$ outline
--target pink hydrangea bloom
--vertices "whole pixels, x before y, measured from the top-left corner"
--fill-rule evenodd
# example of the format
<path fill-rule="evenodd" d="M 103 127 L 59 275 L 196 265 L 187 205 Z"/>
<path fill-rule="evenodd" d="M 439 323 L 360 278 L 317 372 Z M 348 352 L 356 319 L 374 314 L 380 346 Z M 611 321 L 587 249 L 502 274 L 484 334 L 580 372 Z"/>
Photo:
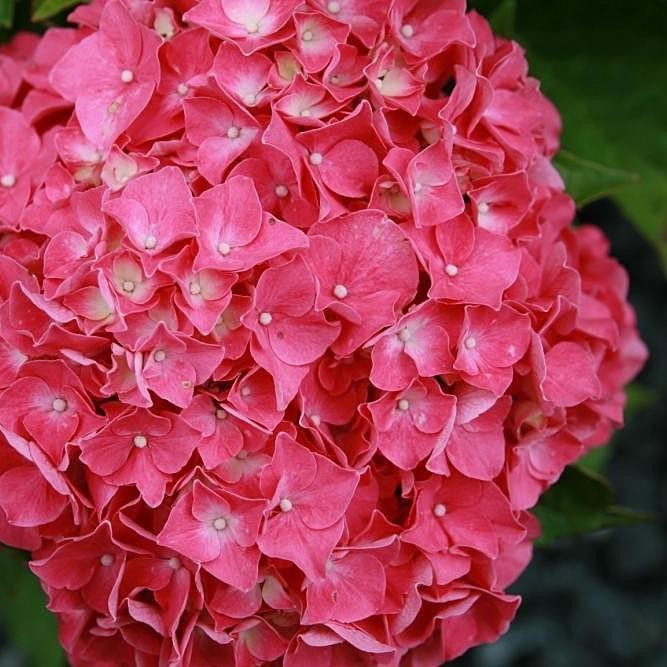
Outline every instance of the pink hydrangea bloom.
<path fill-rule="evenodd" d="M 627 296 L 627 278 L 599 229 L 571 226 L 575 208 L 550 160 L 557 149 L 561 120 L 530 77 L 521 48 L 492 34 L 484 19 L 457 0 L 96 0 L 72 11 L 73 28 L 52 28 L 41 37 L 22 34 L 0 49 L 0 502 L 0 542 L 32 551 L 31 565 L 60 621 L 60 637 L 72 666 L 162 666 L 436 666 L 506 631 L 520 600 L 504 592 L 526 566 L 539 528 L 529 511 L 569 464 L 606 440 L 623 421 L 624 387 L 647 358 Z"/>

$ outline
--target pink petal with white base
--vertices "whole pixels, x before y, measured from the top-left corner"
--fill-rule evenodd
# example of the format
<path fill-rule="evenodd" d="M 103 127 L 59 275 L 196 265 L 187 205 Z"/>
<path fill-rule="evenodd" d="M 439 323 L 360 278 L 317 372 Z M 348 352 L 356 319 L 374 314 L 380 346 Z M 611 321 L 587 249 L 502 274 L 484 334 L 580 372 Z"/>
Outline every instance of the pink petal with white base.
<path fill-rule="evenodd" d="M 238 44 L 244 54 L 249 55 L 255 51 L 283 40 L 293 31 L 285 24 L 298 4 L 295 0 L 203 0 L 184 15 L 185 19 L 206 28 L 223 39 L 230 38 Z"/>
<path fill-rule="evenodd" d="M 341 338 L 335 343 L 334 348 L 338 354 L 348 354 L 381 328 L 395 321 L 395 312 L 411 298 L 417 286 L 418 278 L 415 257 L 400 229 L 381 212 L 369 211 L 350 214 L 329 223 L 319 223 L 311 229 L 311 247 L 308 255 L 310 264 L 318 279 L 317 309 L 329 308 L 344 319 Z"/>
<path fill-rule="evenodd" d="M 412 159 L 408 167 L 407 176 L 415 223 L 419 227 L 430 226 L 446 222 L 464 211 L 464 203 L 451 164 L 451 158 L 443 140 L 423 150 Z"/>
<path fill-rule="evenodd" d="M 458 329 L 458 311 L 428 300 L 401 318 L 396 325 L 380 335 L 375 342 L 371 353 L 373 364 L 370 378 L 374 385 L 382 389 L 393 391 L 404 389 L 416 376 L 429 377 L 447 372 L 452 369 L 453 359 L 450 349 L 450 332 L 454 334 Z"/>
<path fill-rule="evenodd" d="M 481 228 L 475 229 L 471 221 L 461 215 L 445 225 L 437 226 L 435 234 L 441 256 L 433 257 L 430 263 L 432 274 L 435 278 L 429 295 L 434 298 L 440 298 L 467 303 L 477 303 L 495 308 L 499 308 L 504 291 L 514 283 L 519 272 L 520 254 L 505 237 L 488 232 Z"/>
<path fill-rule="evenodd" d="M 259 540 L 259 546 L 263 553 L 292 560 L 311 578 L 322 576 L 326 559 L 340 535 L 343 527 L 340 518 L 346 510 L 358 481 L 358 472 L 341 468 L 323 457 L 310 452 L 282 433 L 276 441 L 276 450 L 271 464 L 262 470 L 261 488 L 276 513 L 266 523 Z"/>
<path fill-rule="evenodd" d="M 453 368 L 462 372 L 467 382 L 483 389 L 488 389 L 500 397 L 510 384 L 513 375 L 511 367 L 526 353 L 530 341 L 531 331 L 530 318 L 526 315 L 521 315 L 508 306 L 503 306 L 498 312 L 483 306 L 466 306 L 465 311 L 464 322 L 458 342 L 458 351 Z"/>
<path fill-rule="evenodd" d="M 475 183 L 476 187 L 468 193 L 476 207 L 477 223 L 479 227 L 501 234 L 506 234 L 521 221 L 532 203 L 533 197 L 526 174 L 521 172 L 497 177 L 491 180 L 485 179 Z"/>
<path fill-rule="evenodd" d="M 404 470 L 410 470 L 414 468 L 436 448 L 447 442 L 453 426 L 456 406 L 456 400 L 454 396 L 444 394 L 436 382 L 432 380 L 416 381 L 411 387 L 399 393 L 389 393 L 377 401 L 368 405 L 368 410 L 372 418 L 375 429 L 374 440 L 382 454 L 400 468 Z"/>
<path fill-rule="evenodd" d="M 294 22 L 296 31 L 295 42 L 295 55 L 303 65 L 305 70 L 310 73 L 320 71 L 329 63 L 334 47 L 340 43 L 345 43 L 349 32 L 349 27 L 337 21 L 332 20 L 319 13 L 308 13 L 294 12 Z"/>
<path fill-rule="evenodd" d="M 234 176 L 225 183 L 209 190 L 201 197 L 195 200 L 196 216 L 200 231 L 199 250 L 195 263 L 195 269 L 217 269 L 229 271 L 238 271 L 248 269 L 288 250 L 307 246 L 307 239 L 301 232 L 284 223 L 271 218 L 263 213 L 255 187 L 250 179 L 244 176 Z"/>
<path fill-rule="evenodd" d="M 200 342 L 180 334 L 175 335 L 167 331 L 161 321 L 151 337 L 143 343 L 142 347 L 148 355 L 142 369 L 142 374 L 148 388 L 163 398 L 182 408 L 187 407 L 192 399 L 195 385 L 201 384 L 210 378 L 224 355 L 224 351 L 218 346 Z"/>
<path fill-rule="evenodd" d="M 158 82 L 159 70 L 157 51 L 160 41 L 156 34 L 136 22 L 121 1 L 115 0 L 105 5 L 100 21 L 100 30 L 70 48 L 52 70 L 50 78 L 51 85 L 64 97 L 75 103 L 77 117 L 85 135 L 97 146 L 105 148 L 111 145 L 139 114 L 147 104 Z"/>
<path fill-rule="evenodd" d="M 196 481 L 190 494 L 181 497 L 173 509 L 158 539 L 163 544 L 192 559 L 203 564 L 204 568 L 223 581 L 242 590 L 248 590 L 256 584 L 259 553 L 253 545 L 257 539 L 264 501 L 254 501 L 237 496 L 231 492 L 217 493 Z"/>
<path fill-rule="evenodd" d="M 259 128 L 255 119 L 235 103 L 207 97 L 198 97 L 184 100 L 186 137 L 198 148 L 197 159 L 197 169 L 212 185 L 222 182 L 224 174 L 233 161 L 245 152 L 257 137 Z"/>
<path fill-rule="evenodd" d="M 244 56 L 240 50 L 232 42 L 223 42 L 216 54 L 212 69 L 212 73 L 220 87 L 240 103 L 249 108 L 255 107 L 264 103 L 265 99 L 272 94 L 266 89 L 268 82 L 268 76 L 272 63 L 264 54 L 256 53 L 251 56 Z"/>
<path fill-rule="evenodd" d="M 191 192 L 180 170 L 174 167 L 166 167 L 158 172 L 140 176 L 127 185 L 119 198 L 110 200 L 104 206 L 104 211 L 114 217 L 125 230 L 136 249 L 149 255 L 157 254 L 175 242 L 196 235 L 192 209 L 190 203 Z"/>

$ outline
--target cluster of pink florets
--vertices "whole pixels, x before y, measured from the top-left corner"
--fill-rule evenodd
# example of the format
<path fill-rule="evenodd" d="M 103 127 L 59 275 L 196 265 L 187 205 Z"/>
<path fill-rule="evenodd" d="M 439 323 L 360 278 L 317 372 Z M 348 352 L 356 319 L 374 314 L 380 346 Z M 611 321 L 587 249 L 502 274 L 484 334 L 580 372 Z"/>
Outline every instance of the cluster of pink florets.
<path fill-rule="evenodd" d="M 626 298 L 627 280 L 597 229 L 570 226 L 575 208 L 550 160 L 558 145 L 559 117 L 528 74 L 520 47 L 493 36 L 485 19 L 465 12 L 464 0 L 107 0 L 74 10 L 75 29 L 52 28 L 43 37 L 21 34 L 0 51 L 0 540 L 33 551 L 32 566 L 60 620 L 62 642 L 74 666 L 434 666 L 506 630 L 519 601 L 504 591 L 526 565 L 537 529 L 528 511 L 569 462 L 605 440 L 622 419 L 623 387 L 646 357 Z"/>

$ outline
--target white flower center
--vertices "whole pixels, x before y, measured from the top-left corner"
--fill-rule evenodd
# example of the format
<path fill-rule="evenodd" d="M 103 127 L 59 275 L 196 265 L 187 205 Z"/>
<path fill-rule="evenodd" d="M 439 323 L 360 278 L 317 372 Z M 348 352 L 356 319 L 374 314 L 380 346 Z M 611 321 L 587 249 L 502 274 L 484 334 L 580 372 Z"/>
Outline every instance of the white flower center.
<path fill-rule="evenodd" d="M 289 192 L 288 188 L 284 185 L 280 184 L 276 186 L 274 191 L 276 196 L 279 198 L 284 198 L 288 196 Z"/>
<path fill-rule="evenodd" d="M 409 341 L 411 337 L 411 333 L 407 327 L 400 330 L 397 335 L 400 341 L 404 343 L 408 342 Z"/>
<path fill-rule="evenodd" d="M 182 565 L 181 560 L 177 557 L 171 557 L 168 561 L 168 565 L 172 570 L 176 571 L 180 569 Z"/>
<path fill-rule="evenodd" d="M 176 91 L 177 91 L 178 95 L 183 96 L 184 96 L 188 93 L 189 89 L 188 85 L 187 84 L 182 82 L 178 84 Z"/>
<path fill-rule="evenodd" d="M 489 204 L 485 202 L 480 202 L 477 207 L 480 214 L 487 214 L 490 208 Z"/>
<path fill-rule="evenodd" d="M 233 125 L 228 128 L 227 133 L 226 133 L 228 138 L 233 139 L 238 138 L 240 134 L 240 129 Z"/>
<path fill-rule="evenodd" d="M 217 517 L 213 522 L 213 526 L 217 531 L 221 531 L 225 529 L 227 527 L 227 523 L 226 519 L 222 517 Z"/>
<path fill-rule="evenodd" d="M 436 517 L 440 518 L 444 516 L 446 513 L 446 507 L 441 503 L 437 503 L 433 508 L 433 513 Z"/>
<path fill-rule="evenodd" d="M 404 38 L 410 38 L 414 35 L 415 31 L 413 26 L 409 24 L 404 24 L 403 26 L 402 24 L 400 31 Z"/>
<path fill-rule="evenodd" d="M 231 248 L 229 244 L 225 242 L 220 242 L 218 245 L 218 251 L 221 255 L 226 256 L 231 252 Z"/>
<path fill-rule="evenodd" d="M 255 94 L 247 94 L 243 99 L 244 103 L 248 106 L 251 106 L 255 104 L 257 100 L 257 98 Z"/>
<path fill-rule="evenodd" d="M 200 295 L 202 291 L 201 285 L 200 284 L 195 282 L 191 282 L 189 286 L 189 291 L 191 295 Z"/>
<path fill-rule="evenodd" d="M 169 15 L 165 12 L 160 12 L 155 18 L 153 25 L 154 30 L 164 39 L 171 39 L 175 33 L 175 27 Z"/>
<path fill-rule="evenodd" d="M 112 565 L 114 561 L 114 557 L 113 555 L 108 553 L 104 553 L 100 558 L 100 564 L 105 567 L 108 567 Z"/>
<path fill-rule="evenodd" d="M 303 117 L 311 117 L 312 115 L 311 110 L 307 108 L 300 111 L 300 116 Z"/>
<path fill-rule="evenodd" d="M 286 498 L 282 498 L 279 504 L 281 511 L 285 512 L 289 512 L 293 509 L 293 505 L 291 501 Z"/>
<path fill-rule="evenodd" d="M 243 397 L 247 397 L 251 394 L 251 390 L 250 387 L 246 386 L 245 386 L 241 388 L 240 392 Z"/>
<path fill-rule="evenodd" d="M 321 418 L 318 414 L 314 414 L 310 416 L 310 419 L 311 423 L 317 427 L 319 427 L 321 423 Z"/>
<path fill-rule="evenodd" d="M 457 266 L 453 264 L 447 264 L 445 267 L 445 271 L 448 276 L 453 277 L 457 275 L 459 270 Z"/>
<path fill-rule="evenodd" d="M 130 280 L 123 281 L 122 288 L 123 292 L 132 293 L 135 289 L 135 282 Z"/>
<path fill-rule="evenodd" d="M 309 157 L 309 161 L 312 165 L 316 166 L 321 164 L 323 160 L 323 157 L 321 153 L 315 152 L 311 153 Z"/>
<path fill-rule="evenodd" d="M 420 193 L 423 188 L 422 184 L 418 182 L 417 182 L 414 184 L 413 191 L 415 194 Z"/>
<path fill-rule="evenodd" d="M 348 295 L 348 290 L 345 285 L 341 284 L 335 284 L 333 291 L 334 296 L 339 299 L 345 299 Z"/>
<path fill-rule="evenodd" d="M 127 84 L 131 83 L 134 79 L 134 75 L 133 71 L 128 69 L 123 69 L 120 76 L 122 82 Z"/>
<path fill-rule="evenodd" d="M 335 85 L 337 85 L 340 81 L 340 76 L 338 75 L 332 75 L 330 78 L 330 82 Z"/>
<path fill-rule="evenodd" d="M 312 32 L 313 31 L 307 30 L 303 32 L 302 36 L 302 40 L 307 42 L 312 40 L 314 36 Z"/>
<path fill-rule="evenodd" d="M 217 409 L 216 410 L 215 415 L 218 420 L 223 420 L 227 418 L 228 413 L 224 409 L 220 408 L 219 408 Z"/>
<path fill-rule="evenodd" d="M 68 404 L 66 400 L 62 398 L 55 398 L 52 402 L 52 409 L 57 412 L 60 413 L 64 412 L 68 408 Z"/>
<path fill-rule="evenodd" d="M 475 338 L 472 336 L 470 336 L 465 339 L 464 344 L 467 349 L 471 349 L 475 348 L 477 343 L 476 342 Z"/>
<path fill-rule="evenodd" d="M 154 352 L 154 360 L 159 363 L 164 361 L 166 357 L 166 353 L 163 350 L 159 349 Z"/>
<path fill-rule="evenodd" d="M 272 317 L 271 313 L 265 311 L 265 312 L 260 313 L 259 318 L 259 323 L 264 326 L 268 326 L 272 321 Z"/>
<path fill-rule="evenodd" d="M 154 235 L 150 235 L 145 238 L 144 245 L 144 247 L 149 250 L 150 250 L 154 249 L 157 245 L 157 239 Z"/>
<path fill-rule="evenodd" d="M 408 400 L 404 398 L 402 398 L 397 402 L 397 406 L 399 410 L 403 411 L 407 411 L 409 409 L 410 405 Z"/>
<path fill-rule="evenodd" d="M 258 32 L 259 30 L 259 24 L 255 21 L 247 21 L 244 26 L 246 30 L 249 34 L 254 34 Z"/>
<path fill-rule="evenodd" d="M 146 436 L 142 435 L 143 434 L 139 434 L 134 436 L 133 441 L 134 446 L 140 449 L 142 449 L 146 447 L 148 443 L 147 440 Z"/>
<path fill-rule="evenodd" d="M 335 14 L 339 13 L 341 9 L 340 3 L 334 0 L 331 0 L 327 5 L 327 9 L 330 13 Z"/>
<path fill-rule="evenodd" d="M 12 188 L 16 183 L 16 179 L 15 175 L 10 173 L 3 175 L 0 179 L 0 185 L 6 188 Z"/>

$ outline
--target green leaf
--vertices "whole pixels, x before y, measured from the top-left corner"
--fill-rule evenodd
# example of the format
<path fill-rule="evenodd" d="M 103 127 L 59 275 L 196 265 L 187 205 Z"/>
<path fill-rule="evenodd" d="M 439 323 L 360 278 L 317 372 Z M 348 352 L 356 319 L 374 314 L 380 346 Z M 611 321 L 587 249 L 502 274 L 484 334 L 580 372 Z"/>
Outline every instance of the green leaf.
<path fill-rule="evenodd" d="M 0 27 L 8 29 L 12 27 L 14 14 L 14 8 L 15 0 L 0 0 Z"/>
<path fill-rule="evenodd" d="M 654 405 L 659 399 L 658 393 L 654 390 L 638 382 L 634 382 L 626 388 L 627 396 L 627 402 L 625 410 L 626 418 L 633 416 L 645 409 Z"/>
<path fill-rule="evenodd" d="M 613 194 L 626 187 L 637 184 L 639 180 L 638 174 L 611 168 L 580 157 L 563 148 L 555 158 L 554 163 L 563 178 L 568 192 L 575 200 L 578 206 L 582 206 L 595 200 Z"/>
<path fill-rule="evenodd" d="M 652 242 L 667 262 L 667 135 L 664 127 L 667 116 L 667 62 L 664 45 L 664 28 L 667 23 L 667 1 L 657 0 L 641 4 L 641 11 L 632 11 L 627 3 L 604 0 L 566 0 L 538 3 L 533 0 L 518 0 L 514 37 L 526 48 L 531 74 L 542 80 L 542 88 L 562 113 L 564 128 L 562 144 L 570 152 L 619 172 L 616 176 L 622 180 L 622 173 L 639 174 L 636 184 L 614 190 L 615 196 L 645 237 Z M 590 196 L 589 181 L 583 191 L 585 199 Z"/>
<path fill-rule="evenodd" d="M 46 597 L 39 584 L 37 579 L 28 568 L 26 559 L 22 553 L 14 550 L 3 548 L 0 551 L 0 620 L 4 631 L 8 636 L 11 642 L 23 652 L 27 659 L 29 667 L 65 667 L 65 659 L 57 637 L 57 625 L 55 616 L 46 609 Z"/>
<path fill-rule="evenodd" d="M 82 4 L 80 0 L 33 0 L 33 8 L 32 21 L 42 21 L 55 15 L 62 11 L 71 7 L 77 4 Z"/>
<path fill-rule="evenodd" d="M 496 9 L 489 15 L 489 20 L 494 32 L 509 39 L 513 38 L 517 7 L 517 0 L 502 0 Z"/>
<path fill-rule="evenodd" d="M 577 464 L 580 467 L 595 473 L 601 473 L 605 467 L 611 456 L 612 452 L 612 441 L 602 446 L 594 448 L 578 461 Z"/>
<path fill-rule="evenodd" d="M 536 544 L 547 545 L 557 539 L 600 530 L 617 526 L 637 524 L 655 520 L 652 515 L 617 506 L 611 486 L 601 475 L 589 469 L 579 466 L 571 466 L 566 469 L 558 482 L 544 494 L 534 511 L 542 526 L 542 534 Z"/>

